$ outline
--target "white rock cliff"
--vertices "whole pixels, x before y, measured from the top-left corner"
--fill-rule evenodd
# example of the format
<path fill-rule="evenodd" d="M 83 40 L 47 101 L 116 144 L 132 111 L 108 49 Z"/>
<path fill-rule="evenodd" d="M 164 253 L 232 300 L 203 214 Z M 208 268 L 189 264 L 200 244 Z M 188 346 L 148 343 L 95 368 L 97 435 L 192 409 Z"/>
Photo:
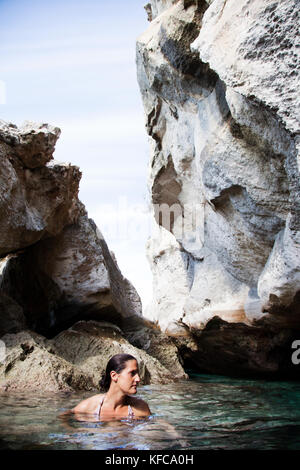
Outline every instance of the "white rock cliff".
<path fill-rule="evenodd" d="M 192 331 L 203 332 L 210 321 L 217 316 L 221 322 L 245 326 L 245 336 L 255 329 L 256 321 L 285 322 L 300 326 L 300 287 L 299 266 L 300 262 L 299 113 L 299 44 L 297 40 L 299 28 L 299 7 L 296 0 L 240 0 L 193 0 L 154 0 L 146 6 L 150 26 L 137 40 L 137 74 L 144 105 L 151 152 L 149 168 L 149 184 L 154 214 L 159 226 L 148 243 L 148 256 L 152 268 L 154 281 L 153 302 L 145 314 L 170 335 L 183 336 Z M 266 365 L 245 366 L 240 369 L 267 369 Z"/>

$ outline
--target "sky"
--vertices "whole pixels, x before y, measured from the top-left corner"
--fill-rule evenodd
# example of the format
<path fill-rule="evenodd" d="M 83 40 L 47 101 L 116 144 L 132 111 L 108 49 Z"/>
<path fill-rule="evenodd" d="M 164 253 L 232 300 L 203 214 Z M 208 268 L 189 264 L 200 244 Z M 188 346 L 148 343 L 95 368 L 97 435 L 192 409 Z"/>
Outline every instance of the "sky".
<path fill-rule="evenodd" d="M 0 34 L 0 118 L 19 125 L 25 120 L 44 122 L 60 127 L 62 132 L 54 154 L 55 160 L 71 163 L 80 167 L 83 175 L 80 185 L 79 197 L 103 234 L 110 249 L 114 252 L 123 275 L 131 281 L 140 295 L 144 306 L 150 301 L 152 292 L 152 278 L 145 252 L 145 243 L 150 234 L 149 199 L 147 187 L 147 170 L 149 151 L 143 108 L 136 76 L 135 53 L 136 38 L 147 28 L 148 24 L 143 0 L 51 0 L 0 0 L 1 29 Z"/>

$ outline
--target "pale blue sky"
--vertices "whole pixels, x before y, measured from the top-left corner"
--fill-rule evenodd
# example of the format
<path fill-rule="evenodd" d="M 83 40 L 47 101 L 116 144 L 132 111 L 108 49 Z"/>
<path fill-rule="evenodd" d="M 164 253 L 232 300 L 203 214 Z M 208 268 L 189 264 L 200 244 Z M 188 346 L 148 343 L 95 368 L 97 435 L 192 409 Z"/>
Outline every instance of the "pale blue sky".
<path fill-rule="evenodd" d="M 146 259 L 144 246 L 149 232 L 149 220 L 146 210 L 148 200 L 146 182 L 147 177 L 148 145 L 144 124 L 144 114 L 136 77 L 135 54 L 135 43 L 137 36 L 147 28 L 148 23 L 143 0 L 88 0 L 84 2 L 75 0 L 54 0 L 50 2 L 38 0 L 0 0 L 1 29 L 0 34 L 0 79 L 5 85 L 5 103 L 0 104 L 0 118 L 18 124 L 24 120 L 43 121 L 60 127 L 62 131 L 54 156 L 57 160 L 78 165 L 83 173 L 80 188 L 80 197 L 92 217 L 103 233 L 109 246 L 115 253 L 122 272 L 134 284 L 146 304 L 150 300 L 152 287 L 150 270 Z"/>

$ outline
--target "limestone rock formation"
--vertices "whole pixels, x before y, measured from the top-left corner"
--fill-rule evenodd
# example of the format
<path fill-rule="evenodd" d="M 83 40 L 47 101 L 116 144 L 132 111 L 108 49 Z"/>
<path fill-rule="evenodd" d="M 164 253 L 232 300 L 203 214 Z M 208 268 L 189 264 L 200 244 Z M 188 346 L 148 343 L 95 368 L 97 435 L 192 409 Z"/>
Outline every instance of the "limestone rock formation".
<path fill-rule="evenodd" d="M 141 301 L 134 287 L 123 277 L 113 256 L 108 249 L 103 237 L 92 220 L 88 218 L 82 205 L 81 213 L 76 224 L 67 226 L 59 235 L 43 240 L 29 248 L 22 254 L 9 260 L 3 272 L 1 290 L 15 299 L 23 308 L 30 328 L 48 336 L 67 327 L 79 319 L 88 318 L 119 322 L 126 317 L 141 315 Z"/>
<path fill-rule="evenodd" d="M 146 351 L 137 348 L 128 342 L 124 336 L 124 332 L 115 325 L 107 322 L 84 321 L 80 321 L 67 330 L 62 332 L 56 337 L 52 341 L 58 354 L 66 360 L 86 371 L 86 373 L 92 376 L 95 386 L 99 386 L 99 381 L 105 371 L 106 365 L 109 359 L 115 354 L 126 353 L 133 355 L 138 360 L 141 379 L 141 383 L 145 384 L 154 383 L 161 383 L 174 380 L 172 372 L 165 367 L 160 361 Z"/>
<path fill-rule="evenodd" d="M 91 377 L 62 358 L 56 355 L 53 346 L 49 343 L 44 338 L 28 330 L 13 334 L 6 334 L 1 338 L 6 347 L 6 357 L 4 362 L 0 363 L 0 390 L 7 392 L 15 391 L 16 392 L 24 391 L 37 392 L 69 392 L 75 389 L 82 390 L 92 390 L 94 385 Z"/>
<path fill-rule="evenodd" d="M 131 345 L 122 335 L 120 329 L 111 323 L 88 322 L 80 321 L 51 340 L 45 338 L 30 330 L 22 331 L 16 334 L 5 334 L 2 339 L 6 346 L 6 357 L 4 362 L 0 363 L 0 390 L 7 392 L 31 391 L 35 392 L 69 392 L 77 390 L 84 390 L 99 391 L 99 382 L 105 370 L 107 362 L 114 354 L 125 353 L 131 354 L 138 359 L 141 380 L 141 384 L 170 382 L 174 380 L 174 375 L 155 358 L 146 352 Z"/>
<path fill-rule="evenodd" d="M 300 199 L 298 155 L 299 135 L 299 51 L 296 40 L 299 28 L 299 11 L 296 0 L 277 1 L 191 0 L 152 0 L 146 8 L 151 25 L 137 40 L 137 74 L 143 100 L 151 150 L 149 184 L 153 207 L 153 214 L 159 226 L 148 243 L 148 253 L 154 277 L 153 303 L 145 314 L 169 334 L 188 338 L 195 331 L 204 332 L 207 324 L 216 316 L 238 330 L 243 325 L 243 334 L 260 336 L 259 329 L 255 329 L 255 322 L 265 319 L 262 330 L 274 322 L 273 315 L 284 317 L 281 328 L 297 328 L 299 322 Z M 211 371 L 220 369 L 210 350 L 200 361 Z M 190 352 L 203 351 L 200 334 L 191 341 Z M 259 370 L 250 359 L 244 369 L 255 372 Z M 228 373 L 230 361 L 221 370 Z M 278 349 L 285 347 L 279 340 Z M 209 342 L 207 348 L 213 348 L 213 342 Z M 235 356 L 232 345 L 232 365 Z M 252 353 L 244 351 L 248 359 Z M 226 341 L 226 348 L 230 348 L 230 342 Z"/>
<path fill-rule="evenodd" d="M 177 348 L 172 341 L 141 318 L 141 301 L 135 289 L 119 270 L 114 254 L 110 252 L 100 231 L 88 216 L 85 208 L 78 198 L 78 189 L 81 173 L 77 167 L 50 161 L 60 130 L 47 124 L 26 123 L 18 129 L 15 125 L 0 122 L 0 181 L 1 187 L 0 210 L 0 337 L 5 347 L 6 357 L 0 364 L 0 388 L 5 391 L 63 392 L 77 390 L 96 390 L 110 356 L 122 352 L 129 352 L 138 359 L 143 383 L 157 383 L 187 378 L 181 364 Z M 119 328 L 127 327 L 126 333 Z M 144 340 L 138 335 L 145 334 Z"/>
<path fill-rule="evenodd" d="M 298 91 L 299 79 L 299 54 L 298 50 L 299 18 L 299 5 L 297 0 L 288 0 L 283 2 L 275 0 L 269 0 L 263 3 L 259 0 L 236 2 L 232 0 L 215 0 L 207 12 L 202 26 L 199 35 L 190 48 L 199 52 L 201 60 L 209 65 L 227 85 L 245 97 L 265 105 L 276 113 L 277 120 L 283 122 L 285 129 L 293 133 L 299 133 L 299 107 L 300 103 Z"/>
<path fill-rule="evenodd" d="M 66 164 L 60 164 L 50 161 L 60 129 L 44 124 L 40 125 L 32 123 L 27 123 L 19 129 L 12 124 L 7 124 L 2 121 L 0 125 L 0 184 L 1 188 L 0 201 L 0 231 L 1 235 L 0 248 L 0 256 L 4 256 L 33 244 L 44 238 L 58 234 L 66 226 L 76 221 L 79 213 L 77 196 L 81 174 L 77 167 Z"/>
<path fill-rule="evenodd" d="M 0 292 L 0 337 L 7 333 L 15 333 L 22 330 L 26 327 L 26 320 L 24 315 L 23 310 L 13 299 L 6 295 L 2 292 Z"/>
<path fill-rule="evenodd" d="M 187 379 L 188 377 L 183 368 L 183 361 L 175 344 L 172 338 L 161 332 L 159 328 L 154 324 L 146 321 L 142 318 L 130 317 L 124 323 L 123 329 L 125 338 L 135 347 L 145 351 L 151 356 L 157 359 L 172 375 L 172 380 Z"/>
<path fill-rule="evenodd" d="M 263 3 L 258 1 L 237 3 L 220 1 L 214 2 L 205 17 L 205 21 L 198 37 L 190 48 L 199 52 L 201 60 L 208 62 L 227 86 L 226 97 L 233 118 L 240 128 L 244 138 L 252 143 L 255 138 L 258 146 L 261 141 L 265 144 L 265 153 L 278 159 L 283 157 L 283 177 L 286 181 L 287 191 L 289 197 L 288 214 L 284 214 L 285 227 L 281 233 L 277 230 L 275 244 L 269 259 L 258 281 L 258 293 L 264 310 L 271 311 L 277 308 L 299 312 L 299 303 L 296 296 L 299 291 L 300 227 L 300 208 L 299 157 L 299 116 L 300 102 L 298 90 L 299 86 L 299 48 L 297 42 L 299 31 L 299 4 L 294 0 L 284 2 L 274 1 Z M 283 201 L 276 202 L 277 214 Z M 279 254 L 280 239 L 284 241 Z M 276 265 L 281 263 L 280 275 Z M 223 38 L 221 49 L 219 39 Z M 243 13 L 247 7 L 247 16 Z"/>
<path fill-rule="evenodd" d="M 181 354 L 185 359 L 186 364 L 199 370 L 207 372 L 240 377 L 249 377 L 275 379 L 273 378 L 300 379 L 297 367 L 291 359 L 294 350 L 290 347 L 296 339 L 300 337 L 300 329 L 298 321 L 293 324 L 289 321 L 278 321 L 274 319 L 263 318 L 248 326 L 245 322 L 227 322 L 216 316 L 208 321 L 204 329 L 191 329 L 189 337 L 176 339 Z"/>
<path fill-rule="evenodd" d="M 29 121 L 25 121 L 19 128 L 11 123 L 7 123 L 4 121 L 0 121 L 0 137 L 1 141 L 7 143 L 15 152 L 21 161 L 24 167 L 32 169 L 42 167 L 51 160 L 55 147 L 56 142 L 59 137 L 61 132 L 59 128 L 50 125 L 46 123 L 37 123 Z"/>

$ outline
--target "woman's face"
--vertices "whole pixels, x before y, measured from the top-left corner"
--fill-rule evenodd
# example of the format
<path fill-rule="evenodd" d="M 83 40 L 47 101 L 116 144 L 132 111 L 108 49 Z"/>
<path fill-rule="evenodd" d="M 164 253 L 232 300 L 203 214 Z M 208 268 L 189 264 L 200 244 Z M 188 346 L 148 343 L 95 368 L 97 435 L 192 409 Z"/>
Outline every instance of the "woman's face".
<path fill-rule="evenodd" d="M 117 383 L 124 393 L 131 394 L 135 394 L 137 391 L 137 387 L 140 381 L 138 365 L 136 360 L 130 360 L 125 363 L 125 367 L 118 375 L 118 379 Z"/>

